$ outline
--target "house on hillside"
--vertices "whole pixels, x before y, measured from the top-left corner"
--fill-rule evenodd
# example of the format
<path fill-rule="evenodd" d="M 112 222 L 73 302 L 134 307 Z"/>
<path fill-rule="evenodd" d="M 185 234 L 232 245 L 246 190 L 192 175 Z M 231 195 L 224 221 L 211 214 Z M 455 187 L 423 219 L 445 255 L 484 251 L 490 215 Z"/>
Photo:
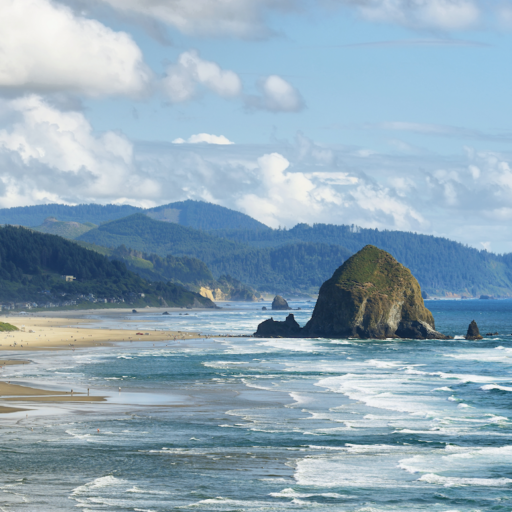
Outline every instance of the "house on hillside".
<path fill-rule="evenodd" d="M 69 275 L 62 275 L 61 278 L 65 280 L 67 282 L 72 282 L 77 279 L 76 278 L 76 277 Z"/>

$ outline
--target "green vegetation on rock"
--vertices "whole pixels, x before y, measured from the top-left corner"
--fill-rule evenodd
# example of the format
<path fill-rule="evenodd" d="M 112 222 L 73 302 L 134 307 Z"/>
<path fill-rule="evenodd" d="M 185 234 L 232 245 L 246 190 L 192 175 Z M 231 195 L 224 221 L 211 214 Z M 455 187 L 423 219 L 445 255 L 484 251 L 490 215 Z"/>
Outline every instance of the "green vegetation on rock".
<path fill-rule="evenodd" d="M 14 331 L 18 331 L 19 329 L 13 325 L 4 322 L 0 322 L 0 332 L 7 332 Z"/>
<path fill-rule="evenodd" d="M 434 319 L 431 313 L 424 305 L 420 287 L 417 281 L 408 269 L 396 261 L 390 254 L 375 247 L 368 245 L 349 259 L 321 286 L 317 302 L 310 321 L 299 332 L 293 317 L 288 318 L 286 323 L 266 321 L 259 326 L 255 336 L 272 336 L 274 330 L 276 335 L 282 336 L 284 330 L 289 329 L 288 335 L 292 337 L 354 338 L 369 339 L 402 338 L 427 339 L 445 339 L 445 336 L 435 331 Z"/>

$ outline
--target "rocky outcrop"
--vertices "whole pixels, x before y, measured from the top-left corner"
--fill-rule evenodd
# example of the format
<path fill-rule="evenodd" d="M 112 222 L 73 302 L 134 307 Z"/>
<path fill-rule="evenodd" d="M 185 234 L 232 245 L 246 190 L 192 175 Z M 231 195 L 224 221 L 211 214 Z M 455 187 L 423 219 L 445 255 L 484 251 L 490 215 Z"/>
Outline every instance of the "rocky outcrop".
<path fill-rule="evenodd" d="M 480 340 L 484 338 L 480 335 L 479 329 L 477 324 L 474 319 L 469 325 L 467 333 L 465 339 L 468 340 Z"/>
<path fill-rule="evenodd" d="M 296 321 L 293 314 L 289 314 L 285 320 L 286 321 L 276 321 L 271 318 L 259 324 L 257 331 L 254 335 L 256 337 L 269 338 L 284 337 L 288 338 L 299 337 L 301 332 L 301 327 Z"/>
<path fill-rule="evenodd" d="M 447 339 L 448 337 L 436 331 L 434 319 L 431 313 L 424 305 L 419 284 L 408 269 L 399 263 L 388 253 L 369 245 L 347 260 L 320 289 L 319 296 L 311 320 L 294 337 L 356 338 L 365 339 L 403 338 L 424 339 Z M 274 322 L 266 325 L 265 331 L 268 335 L 271 327 L 280 322 Z"/>
<path fill-rule="evenodd" d="M 272 310 L 289 310 L 291 309 L 286 301 L 282 296 L 278 295 L 276 295 L 272 303 Z"/>

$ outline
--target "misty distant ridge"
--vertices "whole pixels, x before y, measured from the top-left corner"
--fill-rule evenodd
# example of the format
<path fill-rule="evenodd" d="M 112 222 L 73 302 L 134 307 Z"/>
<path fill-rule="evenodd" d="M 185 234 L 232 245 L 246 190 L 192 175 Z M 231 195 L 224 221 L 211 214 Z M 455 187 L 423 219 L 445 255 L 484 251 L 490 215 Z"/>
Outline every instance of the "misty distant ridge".
<path fill-rule="evenodd" d="M 137 213 L 143 213 L 156 220 L 175 223 L 207 231 L 219 229 L 234 229 L 269 230 L 270 228 L 245 214 L 216 205 L 200 201 L 186 200 L 148 209 L 127 205 L 114 205 L 82 204 L 73 206 L 58 204 L 39 205 L 4 209 L 0 209 L 0 224 L 22 225 L 28 227 L 37 227 L 43 224 L 48 217 L 52 217 L 62 222 L 76 222 L 82 224 L 92 223 L 97 225 L 122 218 Z"/>
<path fill-rule="evenodd" d="M 435 296 L 464 296 L 473 297 L 481 295 L 512 296 L 512 254 L 498 255 L 443 238 L 407 232 L 360 228 L 346 225 L 299 224 L 290 229 L 272 229 L 245 214 L 206 202 L 188 200 L 148 209 L 125 205 L 85 205 L 69 206 L 56 204 L 0 209 L 0 224 L 15 224 L 101 247 L 116 248 L 120 245 L 149 254 L 196 257 L 207 265 L 216 279 L 227 273 L 234 278 L 261 291 L 275 291 L 290 293 L 313 293 L 350 256 L 368 244 L 376 246 L 388 252 L 412 271 L 424 291 Z"/>

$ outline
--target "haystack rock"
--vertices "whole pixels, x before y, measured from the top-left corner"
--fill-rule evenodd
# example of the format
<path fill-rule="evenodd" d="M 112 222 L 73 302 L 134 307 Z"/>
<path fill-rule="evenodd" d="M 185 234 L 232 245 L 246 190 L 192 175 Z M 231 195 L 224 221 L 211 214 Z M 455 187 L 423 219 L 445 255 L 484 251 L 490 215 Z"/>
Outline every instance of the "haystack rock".
<path fill-rule="evenodd" d="M 272 310 L 289 310 L 291 309 L 286 301 L 282 296 L 278 295 L 276 295 L 272 303 Z"/>
<path fill-rule="evenodd" d="M 480 335 L 479 329 L 476 322 L 473 320 L 469 325 L 467 333 L 465 339 L 468 340 L 479 340 L 484 338 Z"/>
<path fill-rule="evenodd" d="M 390 254 L 375 247 L 368 245 L 346 261 L 320 289 L 319 296 L 311 320 L 292 337 L 356 338 L 363 339 L 403 338 L 422 339 L 448 339 L 448 337 L 436 331 L 434 319 L 431 313 L 424 305 L 419 284 L 408 269 L 396 261 Z M 282 336 L 283 329 L 275 324 L 284 324 L 284 321 L 266 325 L 265 335 L 271 338 L 270 327 L 275 326 L 275 336 Z"/>

